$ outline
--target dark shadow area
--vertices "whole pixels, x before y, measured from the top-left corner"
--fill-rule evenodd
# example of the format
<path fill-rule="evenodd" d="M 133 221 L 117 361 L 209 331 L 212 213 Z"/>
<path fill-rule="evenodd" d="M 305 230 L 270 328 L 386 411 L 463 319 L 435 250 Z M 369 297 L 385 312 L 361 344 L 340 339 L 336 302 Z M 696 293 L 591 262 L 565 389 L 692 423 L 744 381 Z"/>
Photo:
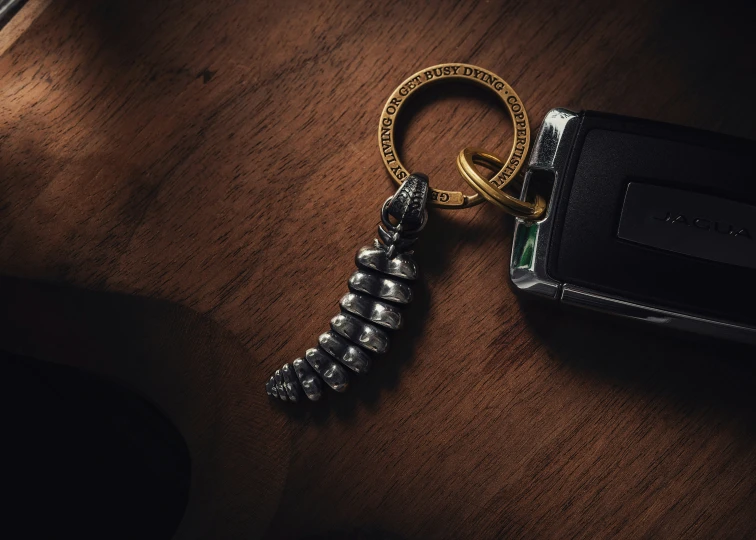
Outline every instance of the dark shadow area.
<path fill-rule="evenodd" d="M 617 385 L 654 398 L 679 403 L 690 412 L 711 410 L 725 421 L 735 420 L 749 438 L 756 433 L 756 352 L 753 347 L 680 332 L 665 331 L 643 323 L 587 311 L 577 310 L 529 298 L 521 298 L 519 304 L 527 320 L 549 351 L 549 357 L 588 378 L 598 378 L 612 385 Z"/>
<path fill-rule="evenodd" d="M 300 540 L 406 540 L 403 536 L 373 527 L 361 527 L 361 528 L 350 530 L 340 530 L 330 531 L 326 533 L 310 535 L 305 536 Z"/>
<path fill-rule="evenodd" d="M 263 390 L 263 372 L 234 335 L 209 319 L 185 307 L 160 300 L 107 292 L 98 292 L 18 278 L 0 277 L 0 350 L 14 351 L 0 355 L 0 379 L 5 430 L 2 451 L 7 505 L 5 517 L 24 538 L 255 538 L 262 534 L 278 503 L 288 468 L 289 448 L 284 416 L 271 411 Z"/>
<path fill-rule="evenodd" d="M 84 539 L 132 539 L 136 538 L 167 539 L 173 536 L 184 513 L 190 486 L 190 458 L 187 446 L 175 427 L 147 401 L 113 382 L 72 368 L 0 351 L 0 398 L 4 441 L 0 455 L 4 464 L 3 485 L 5 495 L 3 528 L 25 538 L 53 538 L 62 536 Z"/>

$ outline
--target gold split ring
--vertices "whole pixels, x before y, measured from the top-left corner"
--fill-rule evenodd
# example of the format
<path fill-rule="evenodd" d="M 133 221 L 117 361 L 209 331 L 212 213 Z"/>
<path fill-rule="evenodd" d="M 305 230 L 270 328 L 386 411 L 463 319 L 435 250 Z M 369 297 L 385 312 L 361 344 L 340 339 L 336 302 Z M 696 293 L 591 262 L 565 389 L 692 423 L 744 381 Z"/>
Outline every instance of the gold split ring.
<path fill-rule="evenodd" d="M 505 195 L 501 190 L 515 178 L 526 160 L 530 145 L 530 126 L 524 105 L 514 89 L 502 79 L 491 72 L 480 67 L 459 63 L 439 64 L 419 71 L 405 80 L 391 95 L 385 105 L 380 117 L 378 135 L 382 159 L 393 180 L 398 184 L 402 183 L 410 174 L 399 159 L 395 144 L 395 128 L 399 113 L 409 97 L 423 87 L 440 81 L 459 80 L 472 82 L 493 91 L 504 105 L 512 121 L 514 129 L 514 136 L 512 148 L 506 161 L 497 160 L 500 165 L 495 175 L 489 180 L 483 179 L 482 183 L 467 181 L 478 192 L 471 195 L 466 195 L 460 192 L 430 189 L 428 205 L 438 207 L 453 209 L 465 208 L 481 203 L 484 199 L 501 202 L 501 198 Z M 472 168 L 473 173 L 479 177 L 478 173 Z"/>
<path fill-rule="evenodd" d="M 511 175 L 499 188 L 494 188 L 489 182 L 477 172 L 474 165 L 481 165 L 492 171 L 497 171 L 504 166 L 504 162 L 496 156 L 484 150 L 476 148 L 464 148 L 457 157 L 457 166 L 460 173 L 468 184 L 481 194 L 485 199 L 505 212 L 527 220 L 536 220 L 542 217 L 546 208 L 546 200 L 537 194 L 533 203 L 528 202 L 508 193 L 503 189 L 510 185 L 517 190 L 522 190 L 522 182 Z"/>

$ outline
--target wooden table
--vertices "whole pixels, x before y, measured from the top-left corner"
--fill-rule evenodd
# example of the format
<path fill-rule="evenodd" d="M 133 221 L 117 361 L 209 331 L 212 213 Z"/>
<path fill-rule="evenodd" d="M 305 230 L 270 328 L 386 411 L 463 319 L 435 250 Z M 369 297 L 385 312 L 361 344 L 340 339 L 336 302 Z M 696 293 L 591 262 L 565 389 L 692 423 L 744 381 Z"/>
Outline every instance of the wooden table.
<path fill-rule="evenodd" d="M 603 2 L 295 2 L 63 0 L 46 3 L 21 32 L 12 23 L 0 31 L 7 45 L 0 61 L 0 264 L 4 314 L 0 347 L 82 367 L 113 378 L 149 397 L 180 429 L 192 454 L 192 492 L 177 538 L 285 538 L 372 525 L 408 538 L 751 537 L 756 536 L 756 384 L 753 349 L 650 333 L 647 329 L 519 301 L 507 281 L 512 220 L 486 205 L 462 211 L 434 212 L 416 253 L 425 280 L 394 348 L 349 393 L 309 408 L 269 403 L 262 384 L 274 369 L 302 354 L 326 328 L 352 271 L 354 251 L 374 237 L 380 203 L 394 190 L 379 158 L 375 126 L 384 100 L 401 80 L 422 67 L 453 60 L 481 65 L 503 76 L 521 95 L 535 125 L 552 106 L 601 110 L 677 123 L 753 138 L 756 39 L 750 17 L 736 5 L 667 0 Z M 438 186 L 463 187 L 453 164 L 457 151 L 472 144 L 503 153 L 512 131 L 504 112 L 486 94 L 455 86 L 435 89 L 404 122 L 402 152 L 410 168 L 425 171 Z"/>

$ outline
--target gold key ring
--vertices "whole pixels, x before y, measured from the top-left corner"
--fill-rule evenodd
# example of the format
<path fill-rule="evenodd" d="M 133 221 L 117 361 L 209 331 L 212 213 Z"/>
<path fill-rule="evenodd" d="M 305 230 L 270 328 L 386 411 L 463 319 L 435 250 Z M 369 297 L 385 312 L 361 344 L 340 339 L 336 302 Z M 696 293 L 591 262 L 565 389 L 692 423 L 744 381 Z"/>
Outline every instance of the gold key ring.
<path fill-rule="evenodd" d="M 459 63 L 449 63 L 436 65 L 417 72 L 396 88 L 384 106 L 380 117 L 378 135 L 382 159 L 393 180 L 399 185 L 411 175 L 400 161 L 395 145 L 395 128 L 399 113 L 409 97 L 425 86 L 442 81 L 456 80 L 469 81 L 494 91 L 504 105 L 512 121 L 514 129 L 514 136 L 512 148 L 508 157 L 490 180 L 483 180 L 482 185 L 477 180 L 469 183 L 478 192 L 468 196 L 460 192 L 430 189 L 428 205 L 451 209 L 466 208 L 491 199 L 498 200 L 503 194 L 502 189 L 515 178 L 525 162 L 530 146 L 530 126 L 524 105 L 514 89 L 502 79 L 491 72 L 480 67 Z"/>
<path fill-rule="evenodd" d="M 535 196 L 534 202 L 527 202 L 504 191 L 504 188 L 511 184 L 517 189 L 521 189 L 522 185 L 519 180 L 512 177 L 502 184 L 500 189 L 492 189 L 487 180 L 479 174 L 473 164 L 481 165 L 492 171 L 498 170 L 505 164 L 500 158 L 484 150 L 476 148 L 464 148 L 457 157 L 457 166 L 460 173 L 468 184 L 478 191 L 485 199 L 508 214 L 528 220 L 536 220 L 542 217 L 546 208 L 545 199 L 539 195 Z"/>

